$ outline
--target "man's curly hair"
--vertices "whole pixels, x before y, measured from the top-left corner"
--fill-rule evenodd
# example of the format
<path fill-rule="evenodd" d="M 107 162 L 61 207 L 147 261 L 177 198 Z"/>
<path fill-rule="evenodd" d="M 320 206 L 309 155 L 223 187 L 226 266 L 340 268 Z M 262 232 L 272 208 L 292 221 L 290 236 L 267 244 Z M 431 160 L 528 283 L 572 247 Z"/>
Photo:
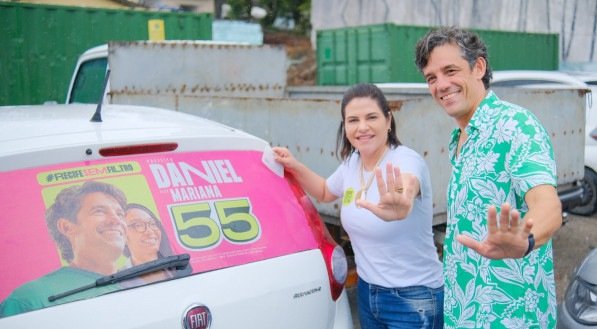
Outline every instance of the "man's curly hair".
<path fill-rule="evenodd" d="M 488 89 L 492 76 L 492 70 L 489 63 L 487 47 L 483 41 L 476 33 L 463 29 L 455 27 L 442 27 L 430 31 L 424 37 L 420 39 L 416 45 L 415 56 L 415 64 L 421 73 L 428 63 L 429 57 L 434 48 L 447 44 L 452 44 L 458 46 L 461 52 L 462 58 L 466 60 L 471 68 L 475 65 L 476 60 L 480 57 L 484 59 L 486 63 L 486 72 L 482 79 L 486 89 Z"/>
<path fill-rule="evenodd" d="M 77 223 L 77 213 L 79 212 L 83 198 L 90 193 L 100 192 L 113 197 L 121 206 L 124 210 L 127 203 L 126 195 L 118 188 L 110 184 L 94 181 L 89 181 L 81 185 L 72 186 L 64 189 L 58 194 L 54 203 L 51 207 L 46 210 L 46 224 L 51 235 L 60 250 L 62 258 L 70 262 L 74 256 L 70 242 L 65 235 L 60 232 L 57 225 L 59 219 L 64 218 L 74 223 Z"/>

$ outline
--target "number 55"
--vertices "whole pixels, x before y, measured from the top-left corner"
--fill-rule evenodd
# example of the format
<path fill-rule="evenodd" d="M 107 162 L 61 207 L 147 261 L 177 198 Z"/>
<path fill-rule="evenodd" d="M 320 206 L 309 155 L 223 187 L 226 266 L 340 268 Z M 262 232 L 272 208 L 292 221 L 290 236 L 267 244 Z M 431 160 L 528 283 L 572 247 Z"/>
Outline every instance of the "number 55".
<path fill-rule="evenodd" d="M 250 204 L 247 199 L 236 199 L 234 200 L 226 200 L 213 202 L 217 219 L 211 218 L 212 210 L 212 202 L 204 202 L 191 204 L 171 206 L 171 211 L 174 221 L 179 239 L 183 246 L 192 249 L 204 249 L 212 247 L 220 243 L 222 236 L 222 232 L 225 239 L 232 243 L 240 244 L 250 242 L 256 239 L 260 236 L 260 227 L 259 222 L 251 213 Z"/>

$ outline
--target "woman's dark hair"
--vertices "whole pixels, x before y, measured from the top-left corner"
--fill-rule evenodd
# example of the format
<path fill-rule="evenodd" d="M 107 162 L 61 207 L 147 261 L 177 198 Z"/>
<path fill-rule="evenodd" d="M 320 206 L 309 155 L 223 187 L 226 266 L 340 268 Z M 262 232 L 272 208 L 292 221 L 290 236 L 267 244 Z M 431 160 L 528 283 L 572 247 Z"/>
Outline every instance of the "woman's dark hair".
<path fill-rule="evenodd" d="M 150 209 L 143 205 L 135 203 L 130 203 L 126 206 L 125 213 L 132 209 L 137 209 L 145 212 L 150 215 L 150 216 L 160 230 L 161 234 L 160 244 L 158 254 L 158 258 L 164 258 L 162 257 L 173 255 L 173 253 L 166 233 L 163 227 L 161 222 L 154 213 Z M 126 246 L 123 252 L 124 255 L 128 257 L 131 255 L 128 246 Z"/>
<path fill-rule="evenodd" d="M 492 77 L 492 70 L 488 60 L 488 54 L 486 46 L 481 38 L 477 34 L 470 31 L 455 27 L 443 27 L 429 31 L 423 38 L 419 40 L 416 46 L 415 57 L 415 64 L 421 73 L 428 63 L 429 57 L 434 48 L 447 44 L 452 44 L 458 46 L 461 51 L 462 58 L 466 60 L 472 69 L 475 64 L 476 60 L 480 57 L 484 59 L 486 63 L 486 72 L 482 79 L 485 87 L 487 90 Z"/>
<path fill-rule="evenodd" d="M 391 120 L 390 129 L 388 132 L 388 139 L 387 143 L 392 147 L 397 147 L 401 144 L 396 135 L 395 122 L 387 101 L 382 91 L 376 86 L 372 84 L 356 84 L 348 89 L 344 94 L 341 105 L 341 122 L 337 132 L 336 151 L 337 156 L 342 160 L 346 160 L 355 150 L 353 146 L 347 138 L 345 130 L 345 109 L 348 104 L 351 101 L 356 98 L 370 98 L 376 102 L 385 118 L 389 118 Z"/>

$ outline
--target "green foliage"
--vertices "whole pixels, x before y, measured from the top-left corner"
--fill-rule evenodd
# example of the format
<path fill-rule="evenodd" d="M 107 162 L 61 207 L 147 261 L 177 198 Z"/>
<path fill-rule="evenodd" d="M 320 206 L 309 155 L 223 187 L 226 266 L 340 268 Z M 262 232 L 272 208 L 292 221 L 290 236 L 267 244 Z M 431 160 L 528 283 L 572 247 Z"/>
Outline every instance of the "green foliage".
<path fill-rule="evenodd" d="M 310 32 L 311 25 L 310 20 L 311 0 L 226 0 L 226 2 L 231 8 L 228 18 L 233 19 L 251 21 L 255 21 L 250 14 L 252 6 L 257 6 L 263 8 L 267 11 L 267 15 L 259 21 L 263 28 L 271 30 L 277 17 L 294 21 L 295 26 L 294 31 L 306 34 Z"/>

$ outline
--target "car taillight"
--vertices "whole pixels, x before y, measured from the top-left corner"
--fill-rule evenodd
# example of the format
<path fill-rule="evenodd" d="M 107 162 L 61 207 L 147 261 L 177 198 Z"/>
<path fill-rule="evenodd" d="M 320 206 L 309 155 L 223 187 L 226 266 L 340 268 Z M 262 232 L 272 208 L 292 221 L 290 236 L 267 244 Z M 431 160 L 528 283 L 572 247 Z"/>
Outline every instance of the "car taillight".
<path fill-rule="evenodd" d="M 318 212 L 309 198 L 300 186 L 297 180 L 289 173 L 285 171 L 285 176 L 289 182 L 295 196 L 301 205 L 308 219 L 309 224 L 321 251 L 327 268 L 332 298 L 333 300 L 337 300 L 342 293 L 348 272 L 348 265 L 346 256 L 342 247 L 337 244 L 330 234 L 320 217 Z"/>
<path fill-rule="evenodd" d="M 595 140 L 597 140 L 597 128 L 593 129 L 590 133 L 590 137 L 594 139 Z"/>
<path fill-rule="evenodd" d="M 156 144 L 149 144 L 131 145 L 123 146 L 107 147 L 99 149 L 99 154 L 105 157 L 138 154 L 151 153 L 155 153 L 173 151 L 177 149 L 178 145 L 177 143 L 158 143 Z"/>

